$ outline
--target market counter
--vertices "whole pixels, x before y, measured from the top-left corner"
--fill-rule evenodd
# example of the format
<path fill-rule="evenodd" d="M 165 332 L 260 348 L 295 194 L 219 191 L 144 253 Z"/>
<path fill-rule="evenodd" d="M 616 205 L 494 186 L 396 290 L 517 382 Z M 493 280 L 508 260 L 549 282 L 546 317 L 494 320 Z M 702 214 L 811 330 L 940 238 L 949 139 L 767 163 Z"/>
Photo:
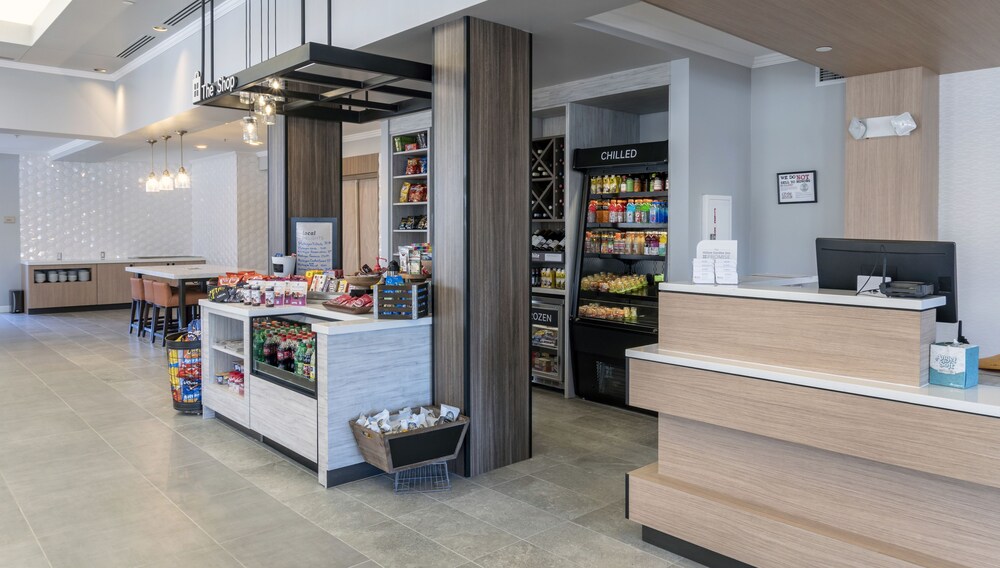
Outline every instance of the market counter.
<path fill-rule="evenodd" d="M 965 391 L 923 384 L 927 345 L 934 337 L 922 336 L 940 299 L 894 300 L 797 287 L 752 286 L 734 287 L 667 284 L 662 287 L 659 312 L 679 318 L 662 331 L 659 344 L 629 350 L 628 404 L 659 413 L 658 461 L 628 474 L 627 517 L 643 525 L 644 539 L 710 566 L 938 567 L 995 566 L 1000 548 L 1000 379 L 984 376 L 979 387 Z M 853 333 L 868 333 L 869 348 L 854 342 Z M 891 360 L 891 372 L 870 369 Z M 692 321 L 694 305 L 701 309 L 699 324 Z M 680 331 L 683 320 L 693 326 Z"/>
<path fill-rule="evenodd" d="M 318 481 L 328 487 L 377 473 L 363 461 L 347 422 L 363 413 L 432 403 L 430 356 L 431 352 L 431 317 L 414 320 L 378 320 L 370 315 L 356 315 L 330 311 L 315 303 L 302 306 L 255 307 L 202 300 L 203 340 L 203 396 L 204 418 L 221 417 L 317 471 Z M 315 334 L 314 380 L 254 359 L 254 325 L 272 322 L 309 330 Z M 231 371 L 236 364 L 243 366 L 245 377 L 242 387 L 216 383 L 215 375 Z"/>

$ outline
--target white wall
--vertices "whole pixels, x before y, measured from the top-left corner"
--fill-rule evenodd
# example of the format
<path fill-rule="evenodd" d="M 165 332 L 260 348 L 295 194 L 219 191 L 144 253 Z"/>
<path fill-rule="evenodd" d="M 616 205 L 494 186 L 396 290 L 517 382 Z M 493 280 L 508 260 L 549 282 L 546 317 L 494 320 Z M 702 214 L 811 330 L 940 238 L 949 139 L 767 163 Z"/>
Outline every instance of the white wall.
<path fill-rule="evenodd" d="M 1000 300 L 996 292 L 1000 276 L 1000 257 L 997 253 L 1000 241 L 1000 140 L 1000 101 L 1000 68 L 982 70 L 940 76 L 940 117 L 939 240 L 957 242 L 959 318 L 963 319 L 965 336 L 973 343 L 980 344 L 980 357 L 1000 354 Z"/>
<path fill-rule="evenodd" d="M 22 288 L 20 277 L 20 246 L 19 225 L 20 221 L 19 200 L 19 160 L 18 155 L 0 154 L 0 311 L 6 311 L 9 299 L 8 290 Z M 18 223 L 12 224 L 2 223 L 3 216 L 13 216 Z"/>
<path fill-rule="evenodd" d="M 236 201 L 238 252 L 237 264 L 240 268 L 251 269 L 267 272 L 269 268 L 268 233 L 267 171 L 261 169 L 256 154 L 237 154 L 237 196 Z"/>
<path fill-rule="evenodd" d="M 751 75 L 751 154 L 750 239 L 752 246 L 748 260 L 753 273 L 803 275 L 816 274 L 815 237 L 842 237 L 844 228 L 844 108 L 845 86 L 840 84 L 817 87 L 815 83 L 815 67 L 800 61 L 753 69 Z M 777 204 L 776 173 L 801 170 L 817 170 L 818 203 L 781 205 Z"/>
<path fill-rule="evenodd" d="M 639 115 L 639 122 L 640 142 L 653 142 L 657 141 L 668 140 L 669 136 L 669 113 L 668 111 Z"/>
<path fill-rule="evenodd" d="M 192 210 L 192 254 L 205 257 L 208 263 L 236 268 L 266 271 L 268 267 L 267 221 L 268 217 L 266 171 L 260 170 L 256 154 L 229 153 L 191 161 L 192 186 L 191 190 Z"/>
<path fill-rule="evenodd" d="M 22 155 L 19 164 L 21 258 L 32 260 L 55 260 L 61 251 L 64 259 L 98 259 L 102 250 L 108 259 L 155 255 L 187 255 L 191 253 L 191 202 L 188 190 L 154 193 L 145 193 L 144 182 L 149 166 L 141 163 L 114 162 L 98 163 L 53 162 L 46 156 Z"/>

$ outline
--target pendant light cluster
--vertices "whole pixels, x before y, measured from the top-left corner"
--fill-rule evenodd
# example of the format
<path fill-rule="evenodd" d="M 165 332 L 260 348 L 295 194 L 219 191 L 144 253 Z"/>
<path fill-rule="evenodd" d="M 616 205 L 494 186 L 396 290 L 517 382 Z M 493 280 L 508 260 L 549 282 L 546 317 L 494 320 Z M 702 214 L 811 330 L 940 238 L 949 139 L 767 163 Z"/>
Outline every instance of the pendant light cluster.
<path fill-rule="evenodd" d="M 263 144 L 259 136 L 260 125 L 271 126 L 276 123 L 276 117 L 279 103 L 284 101 L 283 97 L 273 94 L 269 94 L 245 92 L 239 92 L 240 103 L 247 105 L 249 110 L 248 115 L 242 119 L 243 141 L 252 146 L 258 146 Z M 267 84 L 272 91 L 279 91 L 284 87 L 281 79 L 271 78 Z"/>
<path fill-rule="evenodd" d="M 180 158 L 180 166 L 175 177 L 170 171 L 168 164 L 168 154 L 167 143 L 173 136 L 167 135 L 160 136 L 164 144 L 164 169 L 161 175 L 157 176 L 154 161 L 154 147 L 157 142 L 156 138 L 145 141 L 150 145 L 151 159 L 151 169 L 145 183 L 145 189 L 146 193 L 152 193 L 177 189 L 191 189 L 191 176 L 184 166 L 183 155 L 183 137 L 188 131 L 182 130 L 176 132 L 180 140 L 181 145 Z"/>

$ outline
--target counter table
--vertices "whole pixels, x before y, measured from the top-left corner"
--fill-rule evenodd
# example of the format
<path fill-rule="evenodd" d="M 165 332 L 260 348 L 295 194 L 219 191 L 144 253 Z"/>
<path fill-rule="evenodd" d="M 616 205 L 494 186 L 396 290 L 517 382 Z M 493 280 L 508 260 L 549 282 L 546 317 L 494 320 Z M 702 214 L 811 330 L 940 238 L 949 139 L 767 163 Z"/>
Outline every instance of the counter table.
<path fill-rule="evenodd" d="M 378 320 L 370 315 L 355 315 L 330 311 L 317 304 L 303 306 L 255 307 L 201 300 L 203 335 L 202 352 L 203 380 L 202 395 L 204 419 L 220 418 L 316 470 L 319 483 L 327 487 L 376 474 L 376 470 L 363 461 L 348 423 L 362 413 L 411 406 L 429 405 L 432 401 L 431 364 L 431 317 L 412 320 Z M 252 317 L 290 318 L 309 326 L 316 335 L 316 376 L 313 394 L 253 372 L 252 351 Z M 231 371 L 235 363 L 245 370 L 244 390 L 242 395 L 214 382 L 215 373 Z M 244 349 L 234 349 L 231 342 L 241 340 Z"/>
<path fill-rule="evenodd" d="M 629 350 L 628 404 L 659 413 L 659 460 L 627 475 L 627 517 L 643 525 L 643 539 L 710 566 L 805 567 L 996 567 L 1000 549 L 1000 381 L 987 374 L 976 388 L 963 390 L 927 385 L 928 344 L 934 340 L 935 309 L 943 299 L 888 299 L 799 286 L 708 286 L 670 283 L 660 286 L 661 336 L 658 344 Z"/>

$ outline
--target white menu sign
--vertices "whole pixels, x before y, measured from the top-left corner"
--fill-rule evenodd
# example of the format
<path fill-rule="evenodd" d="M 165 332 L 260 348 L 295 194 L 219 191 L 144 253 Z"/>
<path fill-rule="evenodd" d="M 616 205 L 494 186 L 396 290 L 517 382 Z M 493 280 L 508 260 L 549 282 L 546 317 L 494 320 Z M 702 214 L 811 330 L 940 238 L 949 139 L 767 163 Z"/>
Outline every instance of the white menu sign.
<path fill-rule="evenodd" d="M 296 248 L 296 273 L 303 274 L 309 270 L 333 270 L 334 243 L 333 238 L 333 222 L 317 222 L 301 221 L 296 224 L 295 234 Z"/>

